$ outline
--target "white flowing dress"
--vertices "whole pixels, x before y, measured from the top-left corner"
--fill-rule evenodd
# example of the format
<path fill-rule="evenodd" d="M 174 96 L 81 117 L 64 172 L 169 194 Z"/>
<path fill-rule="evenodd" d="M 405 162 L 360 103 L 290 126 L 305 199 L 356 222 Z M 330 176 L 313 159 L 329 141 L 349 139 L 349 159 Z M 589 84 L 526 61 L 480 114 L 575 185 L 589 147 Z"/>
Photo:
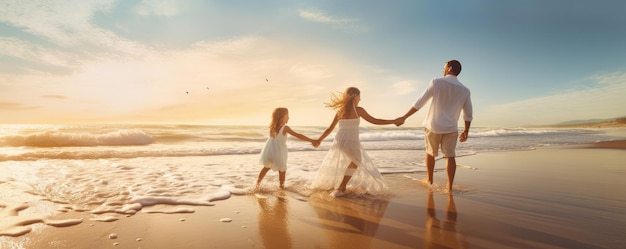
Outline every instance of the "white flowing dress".
<path fill-rule="evenodd" d="M 259 163 L 265 167 L 270 168 L 275 171 L 285 172 L 288 155 L 288 151 L 286 143 L 287 138 L 286 134 L 283 134 L 283 130 L 285 126 L 280 128 L 280 129 L 276 136 L 277 137 L 270 137 L 267 141 L 261 152 Z"/>
<path fill-rule="evenodd" d="M 360 117 L 352 119 L 340 119 L 338 122 L 338 130 L 335 136 L 333 144 L 329 150 L 316 174 L 311 186 L 314 189 L 331 190 L 337 188 L 343 179 L 346 170 L 351 161 L 357 165 L 357 169 L 348 183 L 347 190 L 358 194 L 363 194 L 367 193 L 374 194 L 380 194 L 385 193 L 388 189 L 386 182 L 369 157 L 363 149 L 359 139 L 359 129 Z"/>

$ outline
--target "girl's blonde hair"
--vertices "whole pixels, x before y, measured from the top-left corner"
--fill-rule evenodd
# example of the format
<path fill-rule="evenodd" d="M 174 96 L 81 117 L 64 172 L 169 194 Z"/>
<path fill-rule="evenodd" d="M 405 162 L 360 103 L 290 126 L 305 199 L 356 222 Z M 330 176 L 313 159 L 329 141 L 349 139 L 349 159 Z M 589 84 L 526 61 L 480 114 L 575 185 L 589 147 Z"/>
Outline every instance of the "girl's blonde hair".
<path fill-rule="evenodd" d="M 280 130 L 281 126 L 281 122 L 284 116 L 288 114 L 288 109 L 283 107 L 279 107 L 274 110 L 272 114 L 272 120 L 269 127 L 270 129 L 270 133 L 271 137 L 275 137 L 278 133 Z"/>
<path fill-rule="evenodd" d="M 354 98 L 360 95 L 360 90 L 355 87 L 348 87 L 344 92 L 341 97 L 338 97 L 336 93 L 331 95 L 331 100 L 329 103 L 325 103 L 326 107 L 336 110 L 338 117 L 343 118 L 351 111 L 349 108 L 353 106 Z"/>

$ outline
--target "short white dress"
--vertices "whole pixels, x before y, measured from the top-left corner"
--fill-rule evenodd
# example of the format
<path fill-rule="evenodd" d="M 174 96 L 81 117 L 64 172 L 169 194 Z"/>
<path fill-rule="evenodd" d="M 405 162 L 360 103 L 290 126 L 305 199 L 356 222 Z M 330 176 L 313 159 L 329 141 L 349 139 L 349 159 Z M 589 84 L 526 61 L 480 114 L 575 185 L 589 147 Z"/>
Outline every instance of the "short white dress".
<path fill-rule="evenodd" d="M 276 137 L 272 137 L 268 138 L 262 150 L 259 162 L 266 168 L 270 168 L 275 171 L 286 172 L 286 167 L 288 152 L 286 142 L 287 138 L 286 134 L 283 134 L 283 129 L 286 127 L 284 126 L 280 128 L 280 129 Z"/>
<path fill-rule="evenodd" d="M 329 190 L 336 189 L 340 184 L 343 179 L 346 170 L 351 161 L 357 165 L 357 169 L 348 183 L 347 190 L 358 194 L 382 194 L 388 192 L 388 187 L 384 179 L 362 147 L 359 138 L 359 129 L 360 117 L 352 119 L 340 119 L 338 122 L 338 130 L 335 136 L 333 144 L 325 157 L 312 182 L 311 187 L 314 189 Z"/>

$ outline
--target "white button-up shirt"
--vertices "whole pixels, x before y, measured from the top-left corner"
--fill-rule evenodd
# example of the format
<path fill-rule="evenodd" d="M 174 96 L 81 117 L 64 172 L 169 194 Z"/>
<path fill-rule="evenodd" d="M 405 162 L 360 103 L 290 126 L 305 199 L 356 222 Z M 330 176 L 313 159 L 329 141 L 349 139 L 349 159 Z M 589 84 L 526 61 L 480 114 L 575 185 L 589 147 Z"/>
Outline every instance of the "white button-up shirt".
<path fill-rule="evenodd" d="M 458 121 L 462 110 L 464 112 L 464 121 L 471 121 L 473 117 L 472 105 L 470 95 L 470 90 L 466 87 L 453 75 L 447 75 L 441 78 L 436 78 L 432 80 L 420 98 L 416 102 L 413 107 L 419 111 L 428 101 L 432 99 L 429 111 L 426 118 L 423 123 L 424 127 L 438 134 L 452 133 L 458 131 Z"/>

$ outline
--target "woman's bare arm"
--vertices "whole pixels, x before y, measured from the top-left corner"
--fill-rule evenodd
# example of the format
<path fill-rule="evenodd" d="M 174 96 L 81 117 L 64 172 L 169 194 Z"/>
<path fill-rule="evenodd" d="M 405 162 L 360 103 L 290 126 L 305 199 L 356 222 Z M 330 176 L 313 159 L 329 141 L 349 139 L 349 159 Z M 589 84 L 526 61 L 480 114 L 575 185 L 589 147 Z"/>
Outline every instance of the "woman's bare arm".
<path fill-rule="evenodd" d="M 357 107 L 356 109 L 358 114 L 364 119 L 369 122 L 373 124 L 380 125 L 395 124 L 393 123 L 397 120 L 390 120 L 380 119 L 373 117 L 367 113 L 367 112 L 364 108 L 360 107 Z"/>
<path fill-rule="evenodd" d="M 339 119 L 336 114 L 331 124 L 330 125 L 324 132 L 317 140 L 317 141 L 321 143 L 321 141 L 329 135 L 333 130 L 338 122 Z"/>

